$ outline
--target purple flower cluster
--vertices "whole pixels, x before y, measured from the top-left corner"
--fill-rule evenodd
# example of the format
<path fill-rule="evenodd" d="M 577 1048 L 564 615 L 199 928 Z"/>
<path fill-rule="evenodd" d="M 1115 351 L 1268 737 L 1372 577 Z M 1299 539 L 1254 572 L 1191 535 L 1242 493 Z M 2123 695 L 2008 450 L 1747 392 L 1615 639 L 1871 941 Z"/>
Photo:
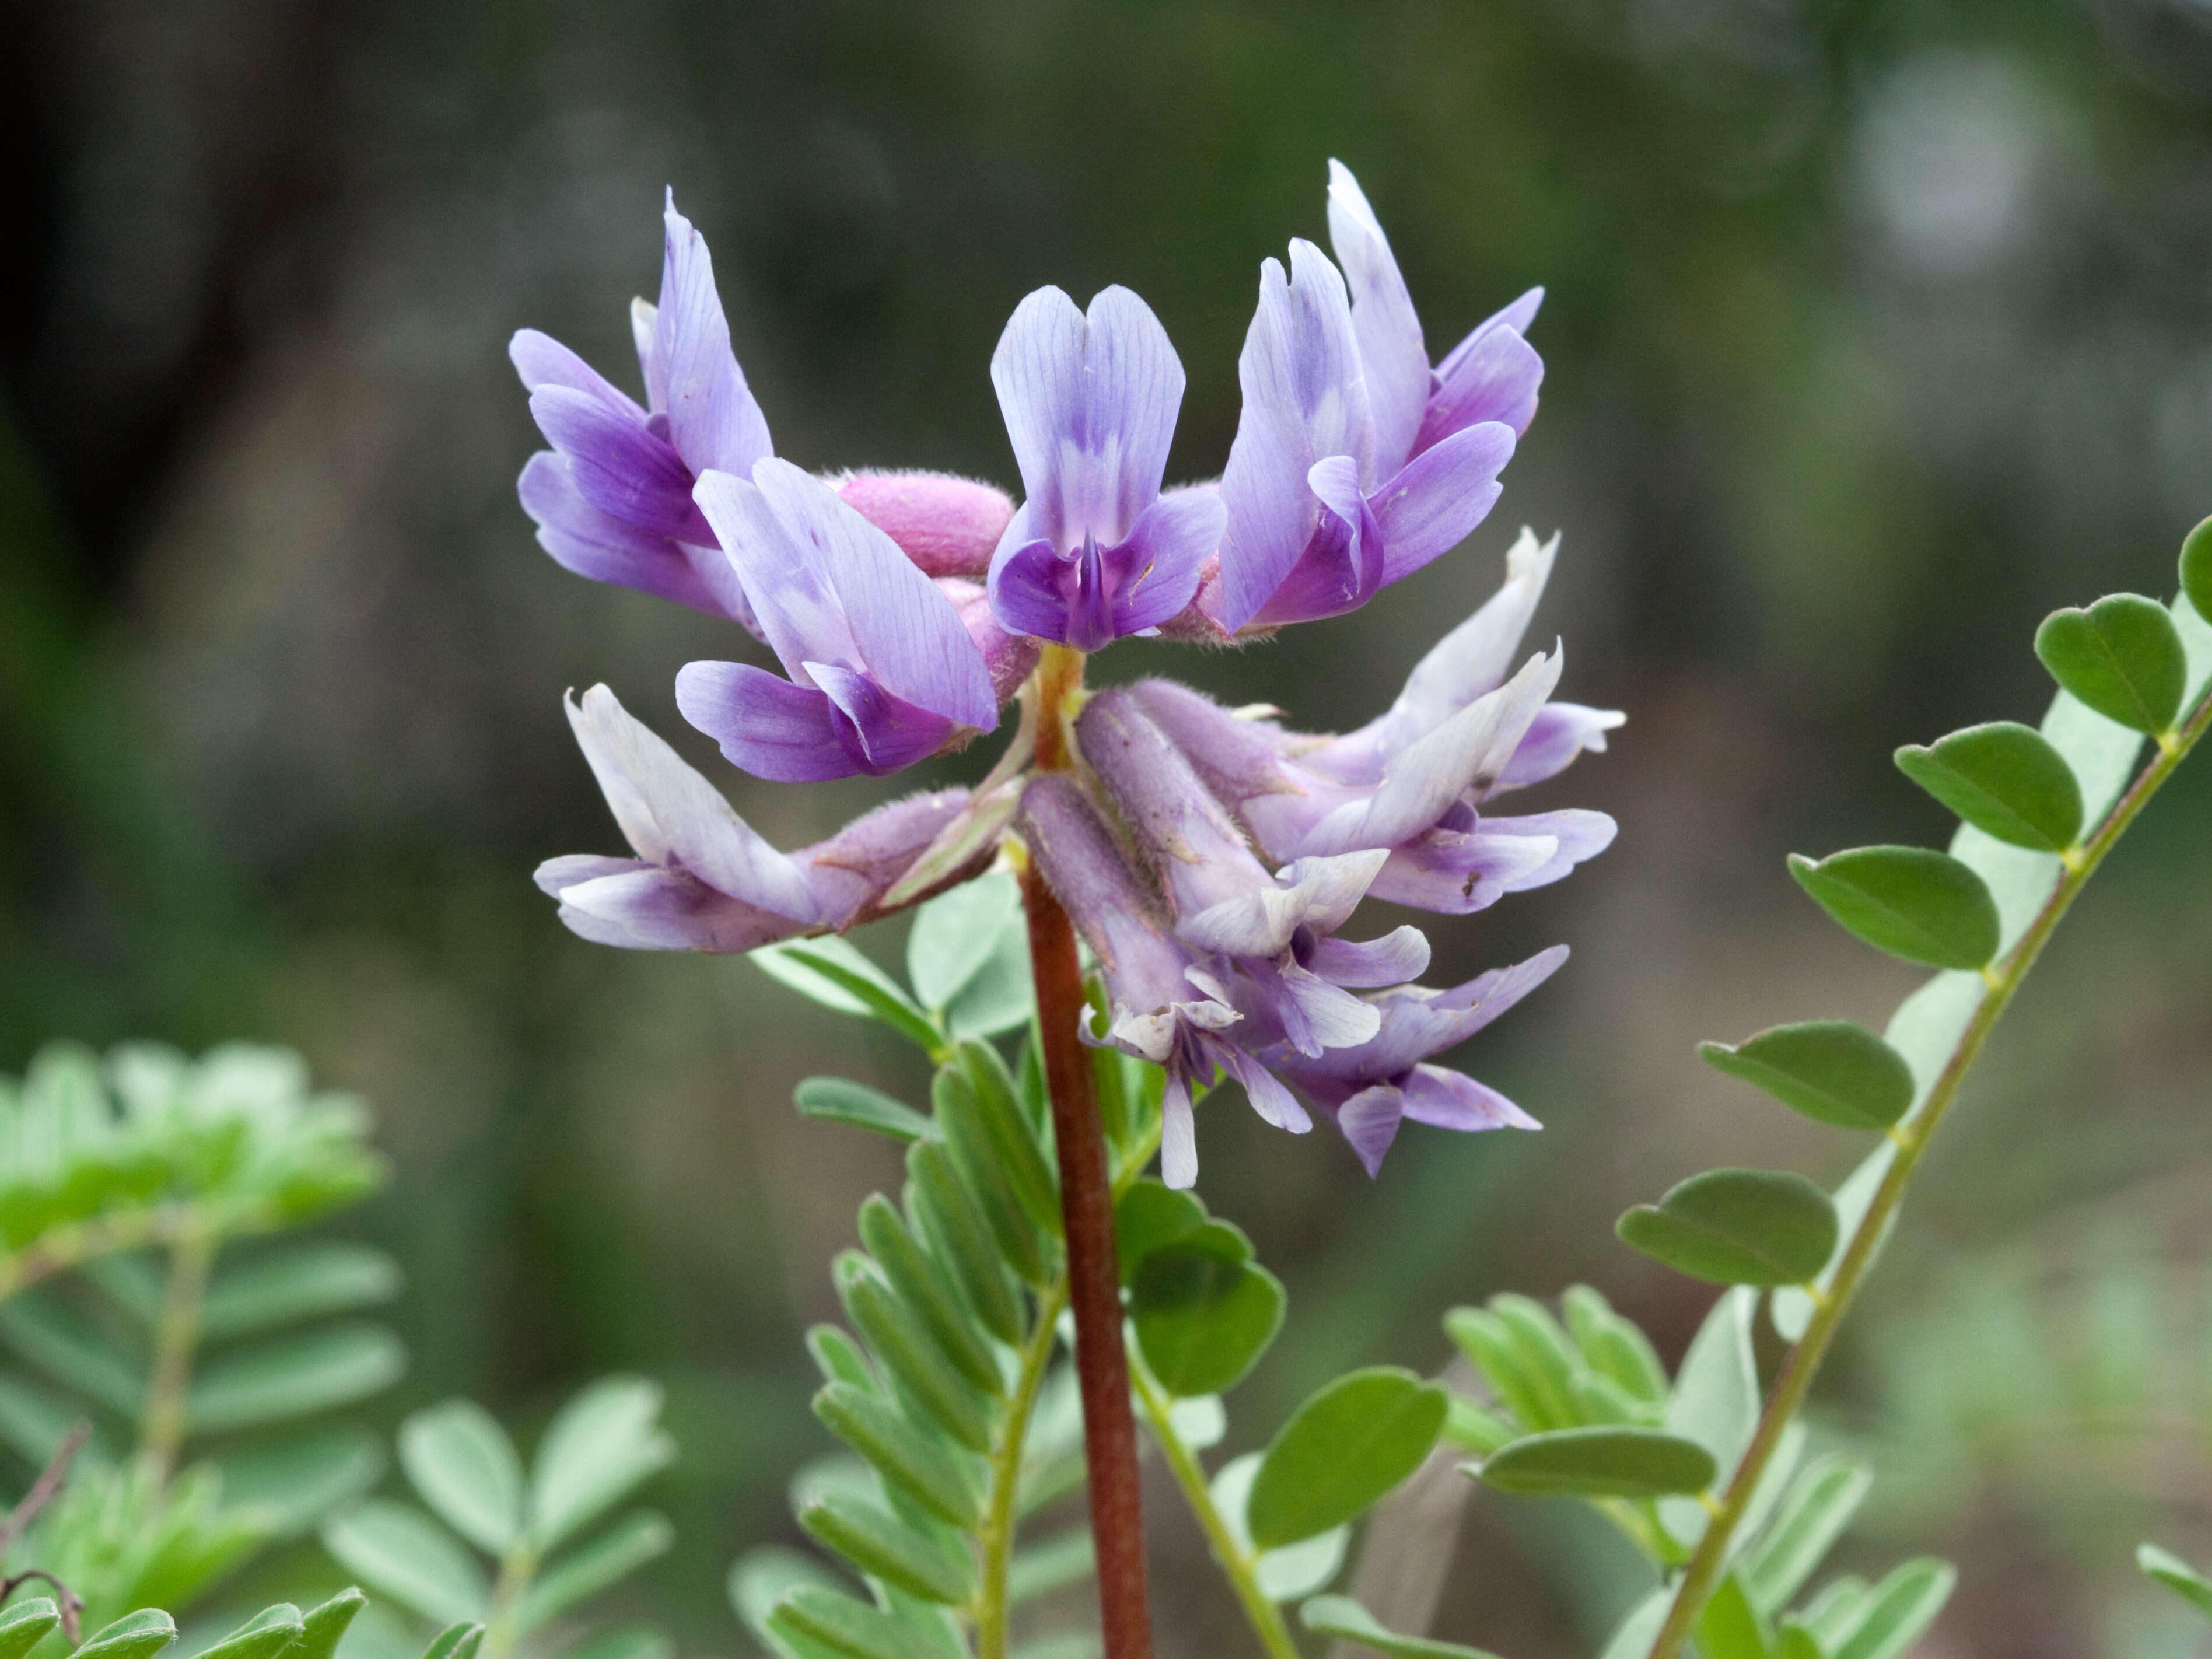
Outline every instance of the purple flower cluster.
<path fill-rule="evenodd" d="M 1048 646 L 1091 653 L 1128 634 L 1231 642 L 1350 611 L 1459 544 L 1487 514 L 1536 405 L 1542 362 L 1524 339 L 1540 289 L 1498 313 L 1434 365 L 1388 241 L 1351 173 L 1332 161 L 1328 218 L 1337 263 L 1305 240 L 1262 266 L 1260 300 L 1239 362 L 1244 410 L 1218 483 L 1162 489 L 1185 375 L 1163 326 L 1136 295 L 1109 287 L 1085 309 L 1049 287 L 1018 307 L 990 366 L 1024 489 L 1019 506 L 988 483 L 921 472 L 815 476 L 778 457 L 732 348 L 702 238 L 669 204 L 660 303 L 633 306 L 643 406 L 541 333 L 519 332 L 511 352 L 550 449 L 531 458 L 519 489 L 547 552 L 576 574 L 643 590 L 741 624 L 781 663 L 692 662 L 676 678 L 678 708 L 740 769 L 775 781 L 887 775 L 990 732 Z M 1195 1178 L 1193 1095 L 1225 1074 L 1268 1122 L 1297 1133 L 1329 1116 L 1372 1174 L 1403 1120 L 1464 1130 L 1534 1123 L 1496 1091 L 1429 1062 L 1508 1009 L 1565 961 L 1563 946 L 1443 992 L 1418 987 L 1431 947 L 1412 926 L 1364 941 L 1340 936 L 1364 897 L 1458 915 L 1561 878 L 1611 842 L 1613 821 L 1593 811 L 1491 816 L 1492 797 L 1555 775 L 1622 719 L 1556 700 L 1561 651 L 1516 657 L 1557 550 L 1523 531 L 1498 593 L 1428 653 L 1382 716 L 1344 736 L 1308 736 L 1159 679 L 1096 694 L 1071 722 L 1077 766 L 1031 775 L 1020 741 L 981 787 L 913 797 L 873 811 L 817 847 L 781 854 L 603 686 L 568 707 L 579 740 L 635 858 L 554 858 L 537 875 L 574 932 L 625 947 L 735 951 L 871 921 L 975 872 L 1014 834 L 1073 917 L 1103 976 L 1109 1012 L 1089 1037 L 1161 1063 L 1168 1075 L 1162 1165 L 1171 1185 Z"/>

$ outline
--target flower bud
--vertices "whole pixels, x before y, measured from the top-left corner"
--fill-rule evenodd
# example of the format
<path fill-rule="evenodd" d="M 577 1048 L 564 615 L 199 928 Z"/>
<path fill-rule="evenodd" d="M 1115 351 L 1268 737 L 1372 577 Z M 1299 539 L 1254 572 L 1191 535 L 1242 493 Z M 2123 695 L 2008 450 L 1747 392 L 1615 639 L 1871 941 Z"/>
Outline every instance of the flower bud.
<path fill-rule="evenodd" d="M 839 495 L 868 520 L 886 533 L 917 567 L 931 576 L 981 578 L 987 573 L 995 548 L 1015 509 L 1011 498 L 992 485 L 950 475 L 925 472 L 854 472 L 832 481 Z"/>

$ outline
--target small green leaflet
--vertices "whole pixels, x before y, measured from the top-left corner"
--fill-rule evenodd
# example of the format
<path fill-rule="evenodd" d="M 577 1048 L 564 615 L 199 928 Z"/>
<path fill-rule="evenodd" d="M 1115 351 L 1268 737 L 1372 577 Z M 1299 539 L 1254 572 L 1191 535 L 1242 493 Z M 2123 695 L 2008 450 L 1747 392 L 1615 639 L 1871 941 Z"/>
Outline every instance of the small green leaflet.
<path fill-rule="evenodd" d="M 873 1087 L 839 1077 L 820 1076 L 803 1079 L 794 1091 L 794 1102 L 801 1115 L 866 1130 L 906 1144 L 936 1133 L 929 1118 Z"/>
<path fill-rule="evenodd" d="M 813 1000 L 838 1012 L 878 1018 L 933 1054 L 942 1046 L 942 1037 L 923 1011 L 895 980 L 844 939 L 834 935 L 793 940 L 750 951 L 750 960 L 776 980 Z"/>
<path fill-rule="evenodd" d="M 2124 593 L 2106 596 L 2086 609 L 2063 609 L 2048 617 L 2035 635 L 2035 653 L 2061 686 L 2089 708 L 2131 730 L 2154 734 L 2169 730 L 2179 711 L 2187 680 L 2186 653 L 2179 634 L 2165 607 L 2142 596 Z"/>
<path fill-rule="evenodd" d="M 1794 854 L 1788 862 L 1792 875 L 1838 924 L 1870 945 L 1910 962 L 1932 968 L 1980 969 L 1996 956 L 2001 935 L 1998 911 L 1985 884 L 1972 868 L 1945 854 L 1918 848 L 1879 846 L 1843 851 L 1818 861 Z"/>
<path fill-rule="evenodd" d="M 2057 854 L 2072 846 L 2081 835 L 2084 810 L 2080 784 L 2064 759 L 2041 733 L 2017 722 L 1991 722 L 1951 733 L 1928 748 L 1909 744 L 1896 750 L 1895 760 L 1900 770 L 1959 817 L 2003 842 L 2038 851 Z"/>
<path fill-rule="evenodd" d="M 2212 623 L 2212 517 L 2199 523 L 2185 538 L 2179 558 L 2179 574 L 2183 591 L 2201 619 Z"/>
<path fill-rule="evenodd" d="M 2147 1542 L 2139 1547 L 2136 1556 L 2137 1565 L 2145 1575 L 2169 1589 L 2208 1617 L 2212 1617 L 2212 1582 L 2173 1554 Z M 2205 537 L 2208 545 L 2212 545 L 2212 536 L 2206 536 L 2203 526 L 2197 534 Z"/>
<path fill-rule="evenodd" d="M 58 1605 L 51 1596 L 27 1599 L 0 1611 L 0 1659 L 21 1659 L 60 1626 Z"/>
<path fill-rule="evenodd" d="M 1713 1483 L 1717 1468 L 1712 1454 L 1696 1442 L 1648 1428 L 1614 1426 L 1567 1429 L 1527 1436 L 1511 1442 L 1469 1472 L 1495 1489 L 1519 1495 L 1645 1498 L 1701 1492 Z"/>
<path fill-rule="evenodd" d="M 1131 1184 L 1115 1204 L 1115 1225 L 1121 1278 L 1127 1285 L 1139 1262 L 1152 1251 L 1180 1240 L 1206 1225 L 1208 1217 L 1204 1203 L 1189 1190 L 1170 1188 L 1156 1177 L 1144 1176 Z"/>
<path fill-rule="evenodd" d="M 1305 1602 L 1300 1610 L 1301 1624 L 1316 1635 L 1351 1642 L 1396 1659 L 1495 1659 L 1483 1650 L 1455 1643 L 1400 1635 L 1385 1629 L 1363 1605 L 1346 1595 L 1323 1595 Z"/>
<path fill-rule="evenodd" d="M 1785 1105 L 1815 1121 L 1851 1129 L 1880 1130 L 1895 1124 L 1909 1111 L 1915 1094 L 1914 1079 L 1905 1060 L 1876 1035 L 1848 1020 L 1820 1020 L 1771 1028 L 1733 1048 L 1715 1042 L 1700 1044 L 1699 1054 L 1716 1069 L 1758 1086 Z"/>
<path fill-rule="evenodd" d="M 1253 1542 L 1269 1550 L 1315 1535 L 1357 1516 L 1411 1475 L 1437 1443 L 1449 1407 L 1444 1390 L 1401 1369 L 1380 1367 L 1354 1371 L 1336 1379 L 1304 1401 L 1265 1451 L 1248 1501 L 1247 1522 Z"/>
<path fill-rule="evenodd" d="M 1801 1284 L 1811 1280 L 1826 1264 L 1838 1237 L 1834 1205 L 1816 1184 L 1796 1172 L 1725 1169 L 1694 1176 L 1666 1193 L 1658 1206 L 1640 1206 L 1623 1214 L 1615 1229 L 1623 1242 L 1693 1278 L 1726 1285 L 1770 1285 Z"/>
<path fill-rule="evenodd" d="M 411 1415 L 402 1425 L 398 1438 L 400 1462 L 411 1485 L 443 1521 L 489 1554 L 501 1555 L 520 1536 L 522 1522 L 522 1472 L 520 1460 L 503 1430 L 480 1406 L 457 1398 Z"/>
<path fill-rule="evenodd" d="M 108 1625 L 88 1638 L 76 1652 L 84 1659 L 149 1659 L 177 1638 L 177 1628 L 171 1614 L 159 1609 L 145 1609 L 132 1613 Z"/>
<path fill-rule="evenodd" d="M 1273 1340 L 1282 1323 L 1287 1297 L 1273 1273 L 1250 1261 L 1205 1246 L 1203 1242 L 1182 1242 L 1150 1252 L 1139 1264 L 1132 1279 L 1131 1304 L 1138 1341 L 1146 1364 L 1166 1391 L 1180 1399 L 1224 1392 L 1242 1380 Z"/>
<path fill-rule="evenodd" d="M 920 1004 L 934 1013 L 955 1036 L 982 1036 L 1012 1029 L 1028 1018 L 1032 1000 L 1026 928 L 1018 882 L 1009 872 L 994 871 L 944 893 L 919 908 L 908 946 L 908 974 Z"/>

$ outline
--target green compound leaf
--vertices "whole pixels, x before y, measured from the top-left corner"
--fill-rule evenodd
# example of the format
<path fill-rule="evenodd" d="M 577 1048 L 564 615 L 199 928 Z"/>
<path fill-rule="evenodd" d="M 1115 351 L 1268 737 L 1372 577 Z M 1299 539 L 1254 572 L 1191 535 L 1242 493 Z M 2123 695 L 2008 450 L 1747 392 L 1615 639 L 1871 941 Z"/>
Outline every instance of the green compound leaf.
<path fill-rule="evenodd" d="M 750 953 L 751 960 L 770 976 L 820 1004 L 837 1011 L 877 1018 L 891 1026 L 927 1053 L 936 1053 L 943 1040 L 923 1011 L 898 983 L 845 939 L 827 935 L 761 947 Z"/>
<path fill-rule="evenodd" d="M 1657 1206 L 1639 1206 L 1621 1216 L 1615 1231 L 1625 1243 L 1692 1277 L 1718 1284 L 1770 1286 L 1807 1283 L 1825 1267 L 1836 1244 L 1838 1223 L 1833 1204 L 1819 1186 L 1796 1172 L 1724 1168 L 1691 1177 L 1668 1191 Z"/>
<path fill-rule="evenodd" d="M 1379 1367 L 1354 1371 L 1334 1380 L 1307 1400 L 1266 1449 L 1248 1500 L 1247 1520 L 1250 1538 L 1263 1551 L 1297 1542 L 1353 1519 L 1413 1474 L 1437 1441 L 1449 1408 L 1445 1390 L 1403 1370 Z"/>
<path fill-rule="evenodd" d="M 1872 1471 L 1866 1466 L 1832 1454 L 1814 1462 L 1798 1474 L 1782 1501 L 1774 1519 L 1755 1545 L 1747 1551 L 1738 1571 L 1752 1603 L 1765 1617 L 1775 1617 L 1796 1595 L 1844 1530 L 1872 1484 Z"/>
<path fill-rule="evenodd" d="M 21 1659 L 60 1626 L 58 1606 L 52 1597 L 37 1597 L 0 1609 L 0 1659 Z"/>
<path fill-rule="evenodd" d="M 904 1525 L 880 1504 L 849 1493 L 828 1492 L 804 1508 L 798 1517 L 803 1528 L 827 1547 L 852 1562 L 863 1571 L 909 1594 L 943 1605 L 963 1604 L 974 1593 L 972 1565 L 965 1553 L 938 1549 L 928 1539 Z"/>
<path fill-rule="evenodd" d="M 1287 1300 L 1283 1286 L 1270 1272 L 1246 1260 L 1230 1258 L 1200 1242 L 1185 1242 L 1152 1251 L 1139 1263 L 1132 1282 L 1131 1304 L 1138 1342 L 1146 1364 L 1164 1389 L 1178 1399 L 1223 1393 L 1243 1379 L 1275 1337 L 1282 1323 Z"/>
<path fill-rule="evenodd" d="M 803 1585 L 787 1592 L 763 1621 L 771 1635 L 796 1639 L 803 1652 L 839 1655 L 843 1659 L 915 1659 L 913 1628 L 904 1621 L 836 1590 Z"/>
<path fill-rule="evenodd" d="M 434 1637 L 424 1652 L 422 1659 L 474 1659 L 484 1635 L 484 1625 L 473 1621 L 458 1621 L 449 1625 Z"/>
<path fill-rule="evenodd" d="M 2135 731 L 2154 734 L 2169 729 L 2179 710 L 2187 678 L 2186 651 L 2166 608 L 2139 594 L 2109 595 L 2086 609 L 2063 609 L 2048 617 L 2035 635 L 2035 653 L 2061 686 L 2088 708 Z"/>
<path fill-rule="evenodd" d="M 229 1349 L 206 1364 L 188 1389 L 187 1419 L 195 1432 L 220 1432 L 308 1414 L 368 1397 L 396 1382 L 406 1369 L 405 1350 L 397 1337 L 382 1327 L 367 1324 L 340 1324 Z"/>
<path fill-rule="evenodd" d="M 1972 868 L 1945 854 L 1918 848 L 1879 846 L 1848 850 L 1817 861 L 1793 854 L 1789 862 L 1792 875 L 1839 925 L 1874 947 L 1924 967 L 1973 970 L 1984 967 L 1996 953 L 2000 938 L 2000 917 L 1986 884 Z"/>
<path fill-rule="evenodd" d="M 1323 1595 L 1306 1601 L 1300 1609 L 1300 1622 L 1316 1635 L 1350 1642 L 1396 1659 L 1495 1659 L 1486 1651 L 1455 1643 L 1400 1635 L 1387 1629 L 1360 1603 L 1346 1595 Z"/>
<path fill-rule="evenodd" d="M 944 1356 L 975 1386 L 991 1395 L 1003 1394 L 1005 1383 L 989 1343 L 971 1322 L 955 1290 L 893 1206 L 879 1194 L 872 1195 L 861 1206 L 858 1222 L 861 1242 L 895 1291 L 921 1318 Z"/>
<path fill-rule="evenodd" d="M 398 1443 L 402 1467 L 418 1494 L 442 1520 L 488 1553 L 500 1556 L 520 1537 L 522 1523 L 522 1469 L 512 1443 L 501 1426 L 478 1405 L 457 1398 L 411 1415 L 402 1425 Z"/>
<path fill-rule="evenodd" d="M 560 1410 L 538 1443 L 532 1463 L 529 1505 L 531 1534 L 540 1552 L 547 1550 L 618 1502 L 635 1486 L 674 1459 L 675 1444 L 656 1425 L 663 1397 L 659 1386 L 638 1376 L 611 1376 L 592 1383 Z"/>
<path fill-rule="evenodd" d="M 1717 1462 L 1709 1449 L 1693 1441 L 1652 1429 L 1617 1426 L 1569 1429 L 1528 1436 L 1511 1442 L 1470 1472 L 1494 1489 L 1516 1495 L 1648 1498 L 1702 1492 L 1711 1485 L 1717 1474 Z"/>
<path fill-rule="evenodd" d="M 398 1265 L 383 1252 L 362 1245 L 329 1240 L 263 1254 L 244 1264 L 217 1272 L 202 1305 L 201 1332 L 209 1340 L 228 1339 L 272 1326 L 390 1302 L 403 1288 Z"/>
<path fill-rule="evenodd" d="M 908 1144 L 935 1133 L 928 1117 L 878 1090 L 840 1077 L 819 1076 L 803 1079 L 794 1091 L 794 1103 L 802 1115 L 820 1120 L 842 1123 Z"/>
<path fill-rule="evenodd" d="M 2003 842 L 2038 851 L 2057 854 L 2073 845 L 2081 831 L 2084 810 L 2080 784 L 2065 760 L 2040 732 L 2015 722 L 1992 722 L 1951 733 L 1931 746 L 1905 745 L 1896 751 L 1895 763 L 1906 775 L 1964 820 Z"/>
<path fill-rule="evenodd" d="M 1700 1044 L 1699 1054 L 1717 1070 L 1762 1089 L 1786 1106 L 1815 1121 L 1853 1130 L 1881 1130 L 1897 1123 L 1911 1107 L 1916 1085 L 1908 1062 L 1876 1035 L 1848 1020 L 1822 1020 L 1771 1028 L 1733 1048 L 1715 1042 Z"/>
<path fill-rule="evenodd" d="M 2179 558 L 2179 569 L 2182 589 L 2200 618 L 2212 623 L 2212 517 L 2198 524 L 2185 538 Z"/>
<path fill-rule="evenodd" d="M 2137 1566 L 2146 1576 L 2166 1587 L 2208 1617 L 2212 1617 L 2212 1582 L 2172 1553 L 2147 1542 L 2139 1547 L 2136 1556 Z M 2206 535 L 2206 526 L 2200 526 L 2197 535 L 2204 538 L 2208 545 L 2212 545 L 2212 536 Z"/>
<path fill-rule="evenodd" d="M 643 1510 L 628 1513 L 544 1569 L 524 1596 L 516 1613 L 516 1624 L 521 1631 L 532 1630 L 574 1605 L 607 1588 L 668 1550 L 673 1543 L 674 1529 L 665 1516 Z"/>
<path fill-rule="evenodd" d="M 76 1651 L 80 1659 L 149 1659 L 176 1639 L 178 1629 L 171 1614 L 160 1609 L 142 1609 L 109 1624 L 91 1637 Z"/>

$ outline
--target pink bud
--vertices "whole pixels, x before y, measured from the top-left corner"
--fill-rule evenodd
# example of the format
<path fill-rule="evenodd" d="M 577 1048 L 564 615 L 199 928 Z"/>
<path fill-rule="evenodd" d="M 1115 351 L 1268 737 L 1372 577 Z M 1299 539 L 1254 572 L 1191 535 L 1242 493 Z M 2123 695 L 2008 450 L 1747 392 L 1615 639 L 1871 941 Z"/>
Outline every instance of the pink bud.
<path fill-rule="evenodd" d="M 959 617 L 985 661 L 997 699 L 1002 703 L 1011 697 L 1034 669 L 1040 655 L 1039 641 L 1010 634 L 999 624 L 984 586 L 959 578 L 938 578 L 938 587 L 951 600 Z"/>
<path fill-rule="evenodd" d="M 949 475 L 922 472 L 888 473 L 849 473 L 834 483 L 842 499 L 890 538 L 923 572 L 933 577 L 981 577 L 987 572 L 995 547 L 1015 508 L 1009 496 L 991 485 Z"/>

